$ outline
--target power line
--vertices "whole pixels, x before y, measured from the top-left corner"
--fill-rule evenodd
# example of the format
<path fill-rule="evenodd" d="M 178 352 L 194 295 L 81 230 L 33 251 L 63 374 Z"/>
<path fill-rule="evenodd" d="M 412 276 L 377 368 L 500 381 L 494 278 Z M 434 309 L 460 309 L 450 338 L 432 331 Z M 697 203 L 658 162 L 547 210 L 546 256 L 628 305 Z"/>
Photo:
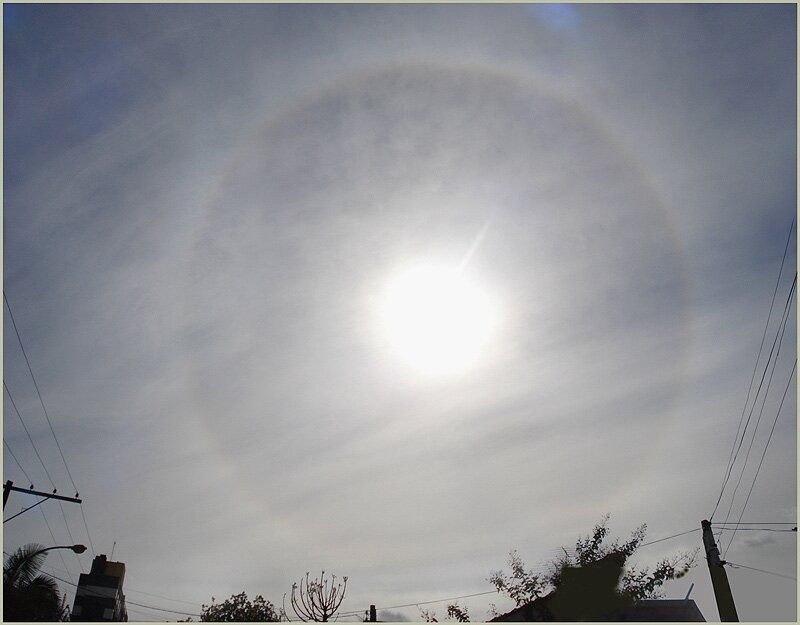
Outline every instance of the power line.
<path fill-rule="evenodd" d="M 684 532 L 663 538 L 652 541 L 639 545 L 640 548 L 646 546 L 650 545 L 684 535 L 700 530 L 701 528 L 698 527 Z"/>
<path fill-rule="evenodd" d="M 41 512 L 47 528 L 51 536 L 54 545 L 58 545 L 61 544 L 56 539 L 42 508 L 39 508 Z M 61 550 L 56 550 L 59 556 L 67 574 L 72 580 L 72 576 L 65 561 Z"/>
<path fill-rule="evenodd" d="M 765 445 L 764 450 L 755 474 L 749 491 L 740 515 L 740 520 L 743 515 L 752 492 L 758 475 L 760 471 L 780 413 L 787 393 L 796 370 L 797 362 L 797 358 L 796 358 L 790 375 L 774 420 L 769 436 Z M 724 554 L 726 554 L 735 536 L 736 531 L 735 529 Z"/>
<path fill-rule="evenodd" d="M 71 544 L 75 544 L 75 541 L 71 533 L 66 517 L 63 507 L 63 503 L 59 499 L 59 504 L 63 519 L 64 519 L 69 539 Z"/>
<path fill-rule="evenodd" d="M 40 391 L 33 372 L 18 329 L 7 297 L 3 289 L 3 297 L 19 343 L 23 355 L 41 405 L 49 427 L 63 462 L 71 483 L 76 494 L 75 495 L 77 499 L 79 493 L 66 460 L 55 432 Z M 95 555 L 93 544 L 85 517 L 85 514 L 81 506 L 81 513 L 93 556 Z M 64 518 L 68 533 L 71 537 L 71 532 L 68 525 L 65 514 Z M 48 477 L 55 490 L 55 487 L 48 473 Z M 10 392 L 9 393 L 9 397 L 11 397 Z M 8 393 L 7 386 L 6 389 Z M 47 473 L 46 468 L 45 471 Z"/>
<path fill-rule="evenodd" d="M 793 521 L 794 522 L 752 522 L 730 521 L 724 524 L 727 525 L 797 525 L 797 523 Z"/>
<path fill-rule="evenodd" d="M 162 616 L 153 612 L 146 612 L 140 608 L 136 608 L 128 607 L 126 602 L 126 611 L 128 615 L 128 622 L 152 622 L 154 616 Z M 131 618 L 132 613 L 134 615 L 140 615 L 144 618 Z"/>
<path fill-rule="evenodd" d="M 33 481 L 29 477 L 21 465 L 11 449 L 6 441 L 4 439 L 3 443 L 21 471 L 28 481 L 32 490 L 34 487 Z"/>
<path fill-rule="evenodd" d="M 63 502 L 60 500 L 58 500 L 59 506 L 67 531 L 68 536 L 71 544 L 76 544 L 76 542 L 72 536 L 63 506 Z M 73 552 L 76 559 L 78 561 L 81 572 L 84 572 L 84 568 L 79 556 L 78 552 Z"/>
<path fill-rule="evenodd" d="M 750 421 L 768 370 L 772 361 L 772 369 L 765 393 L 758 419 L 738 481 L 733 493 L 725 521 L 727 522 L 730 516 L 735 497 L 736 492 L 743 476 L 752 445 L 771 384 L 772 378 L 780 351 L 791 307 L 792 299 L 797 280 L 797 273 L 795 273 L 794 279 L 788 295 L 781 321 L 776 332 L 767 362 L 766 362 L 755 398 L 746 422 L 733 462 L 734 464 L 741 448 Z M 772 360 L 773 352 L 775 353 L 775 361 Z M 775 351 L 776 343 L 778 348 L 776 353 Z"/>
<path fill-rule="evenodd" d="M 57 437 L 54 431 L 49 415 L 47 411 L 40 391 L 23 345 L 22 340 L 13 316 L 10 305 L 3 289 L 3 297 L 7 308 L 26 363 L 46 418 L 52 434 L 56 443 L 59 452 L 72 485 L 76 492 L 76 498 L 78 495 L 77 488 L 73 479 L 65 458 Z"/>
<path fill-rule="evenodd" d="M 375 608 L 378 610 L 385 610 L 409 607 L 415 607 L 421 605 L 451 601 L 460 599 L 497 593 L 499 591 L 494 590 L 448 598 L 399 605 Z M 639 545 L 639 547 L 643 547 L 692 533 L 702 528 L 694 528 L 689 530 Z M 363 611 L 340 612 L 339 617 L 347 617 L 362 614 Z"/>
<path fill-rule="evenodd" d="M 163 615 L 151 610 L 147 609 L 149 611 L 144 611 L 145 609 L 138 607 L 134 608 L 128 605 L 126 600 L 126 611 L 129 617 L 127 622 L 153 623 L 152 622 L 165 619 Z M 131 615 L 140 615 L 140 618 L 131 618 Z"/>
<path fill-rule="evenodd" d="M 88 540 L 90 544 L 90 548 L 93 556 L 95 556 L 95 552 L 89 531 L 88 524 L 87 524 L 83 508 L 83 503 L 79 505 L 82 517 Z"/>
<path fill-rule="evenodd" d="M 756 568 L 730 562 L 726 562 L 726 564 L 735 568 L 740 568 L 747 569 L 764 573 L 788 579 L 792 580 L 797 581 L 798 578 L 787 575 Z"/>
<path fill-rule="evenodd" d="M 780 532 L 784 532 L 797 533 L 797 529 L 785 529 L 763 528 L 754 528 L 746 527 L 748 528 L 734 527 L 718 527 L 718 526 L 714 528 L 719 530 L 734 531 L 763 531 Z"/>
<path fill-rule="evenodd" d="M 793 217 L 790 227 L 777 279 L 770 306 L 768 315 L 754 367 L 741 417 L 733 443 L 726 469 L 727 474 L 723 481 L 719 496 L 709 520 L 713 519 L 713 517 L 722 498 L 723 493 L 733 467 L 732 459 L 741 427 L 748 404 L 753 383 L 762 351 L 779 285 L 795 221 Z"/>
<path fill-rule="evenodd" d="M 413 607 L 426 604 L 437 603 L 478 596 L 497 593 L 499 591 L 494 590 L 478 593 L 428 601 L 417 602 L 408 604 L 375 608 L 378 610 L 385 610 L 409 607 Z M 650 545 L 694 532 L 702 528 L 694 528 L 683 532 L 645 543 L 638 547 L 642 547 Z M 359 615 L 364 611 L 341 612 L 338 616 L 343 617 L 355 615 Z"/>
<path fill-rule="evenodd" d="M 156 594 L 138 590 L 130 587 L 125 587 L 125 593 L 126 597 L 132 593 L 137 594 L 142 594 L 150 596 L 156 597 L 170 601 L 187 604 L 195 607 L 201 606 L 201 602 L 196 601 L 192 602 L 172 598 Z M 62 571 L 54 566 L 50 567 L 53 571 Z"/>
<path fill-rule="evenodd" d="M 769 366 L 771 360 L 772 366 L 756 424 L 754 428 L 741 471 L 732 495 L 728 511 L 726 514 L 725 523 L 729 519 L 736 493 L 741 482 L 746 468 L 749 457 L 763 413 L 778 359 L 789 316 L 788 314 L 791 309 L 792 296 L 796 284 L 797 276 L 795 273 L 795 278 L 792 285 L 782 319 L 778 329 L 780 339 L 777 344 L 778 349 L 775 353 L 775 357 L 772 361 L 772 351 L 771 349 L 770 356 L 765 366 L 765 373 Z M 758 398 L 757 393 L 751 412 L 751 416 Z M 775 346 L 775 342 L 773 342 L 773 350 Z"/>
<path fill-rule="evenodd" d="M 19 516 L 25 512 L 41 504 L 50 498 L 44 497 L 34 504 L 28 507 L 23 509 L 18 513 L 7 519 L 3 521 L 4 524 L 15 518 Z"/>
<path fill-rule="evenodd" d="M 45 472 L 49 481 L 55 492 L 56 488 L 54 483 L 42 459 L 26 425 L 16 405 L 8 387 L 4 379 L 3 384 L 4 388 L 19 419 L 38 458 Z"/>
<path fill-rule="evenodd" d="M 199 617 L 202 615 L 196 613 L 181 611 L 166 609 L 130 601 L 126 598 L 125 603 L 138 607 L 145 608 L 162 612 L 166 612 L 188 616 L 194 616 Z M 78 587 L 78 585 L 73 582 L 65 580 L 54 574 L 48 573 L 54 578 L 64 583 L 70 584 L 72 586 Z M 87 588 L 82 588 L 87 594 L 102 597 L 106 596 L 95 592 Z"/>
<path fill-rule="evenodd" d="M 170 598 L 165 596 L 138 590 L 131 588 L 126 588 L 126 594 L 132 593 L 145 595 L 155 597 L 166 600 L 184 604 L 191 605 L 196 607 L 202 605 L 201 602 L 192 602 Z"/>
<path fill-rule="evenodd" d="M 19 419 L 37 456 L 53 489 L 53 494 L 57 491 L 56 487 L 47 469 L 39 452 L 27 427 L 22 417 L 20 412 L 17 407 L 17 406 L 4 379 L 3 384 L 4 388 Z M 74 543 L 70 529 L 67 521 L 66 516 L 63 510 L 63 505 L 59 500 L 59 505 L 61 506 L 61 510 L 70 540 Z M 4 521 L 4 523 L 23 513 L 21 511 L 20 513 Z M 78 561 L 80 565 L 81 570 L 83 570 L 83 566 L 80 562 L 80 560 L 77 556 L 77 554 L 75 554 Z M 87 537 L 88 535 L 88 526 L 87 528 Z M 91 539 L 89 539 L 90 545 L 91 543 Z M 78 494 L 76 491 L 76 498 Z M 84 521 L 85 524 L 85 518 Z M 63 561 L 63 555 L 62 558 Z"/>
<path fill-rule="evenodd" d="M 416 606 L 455 600 L 472 597 L 490 594 L 495 594 L 499 591 L 493 590 L 483 592 L 459 596 L 434 600 L 416 602 L 408 604 L 382 607 L 376 608 L 376 610 L 386 610 L 410 607 L 416 607 Z M 362 610 L 356 611 L 340 613 L 339 616 L 342 617 L 357 615 L 361 614 L 365 611 Z"/>

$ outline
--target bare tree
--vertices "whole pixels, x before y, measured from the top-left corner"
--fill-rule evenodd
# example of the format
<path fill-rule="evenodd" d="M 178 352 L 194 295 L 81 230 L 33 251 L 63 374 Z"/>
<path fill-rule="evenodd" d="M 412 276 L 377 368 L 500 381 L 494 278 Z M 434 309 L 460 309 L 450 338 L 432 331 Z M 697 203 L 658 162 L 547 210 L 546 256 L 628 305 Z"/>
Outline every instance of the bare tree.
<path fill-rule="evenodd" d="M 325 580 L 325 573 L 323 570 L 319 579 L 310 580 L 308 571 L 300 583 L 292 584 L 291 599 L 291 604 L 295 613 L 301 621 L 327 622 L 336 612 L 341 604 L 346 590 L 347 576 L 343 576 L 343 584 L 336 584 L 336 576 L 332 574 L 330 580 Z"/>

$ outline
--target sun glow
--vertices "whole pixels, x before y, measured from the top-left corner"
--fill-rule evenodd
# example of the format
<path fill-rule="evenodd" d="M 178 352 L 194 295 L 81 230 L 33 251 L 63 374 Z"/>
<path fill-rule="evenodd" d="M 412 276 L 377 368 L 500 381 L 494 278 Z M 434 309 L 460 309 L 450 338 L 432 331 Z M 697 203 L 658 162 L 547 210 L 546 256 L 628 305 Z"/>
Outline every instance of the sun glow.
<path fill-rule="evenodd" d="M 383 300 L 382 318 L 386 335 L 397 355 L 408 364 L 426 373 L 435 374 L 455 373 L 474 365 L 494 330 L 495 314 L 484 293 L 475 285 L 471 283 L 458 271 L 435 267 L 417 267 L 401 274 L 387 287 Z"/>

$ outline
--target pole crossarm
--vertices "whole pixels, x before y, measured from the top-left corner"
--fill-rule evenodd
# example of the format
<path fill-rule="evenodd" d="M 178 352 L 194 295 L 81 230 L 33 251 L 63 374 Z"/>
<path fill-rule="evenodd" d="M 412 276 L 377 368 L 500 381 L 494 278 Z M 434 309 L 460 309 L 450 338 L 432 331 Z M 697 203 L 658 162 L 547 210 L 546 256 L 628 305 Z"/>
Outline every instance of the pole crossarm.
<path fill-rule="evenodd" d="M 75 497 L 70 497 L 58 495 L 55 492 L 49 493 L 23 488 L 13 486 L 13 481 L 7 480 L 3 486 L 3 507 L 4 509 L 10 493 L 9 492 L 14 491 L 36 495 L 45 498 L 16 515 L 13 518 L 48 499 L 56 499 L 81 504 L 82 500 L 78 498 L 78 492 Z M 4 522 L 8 521 L 12 519 L 7 519 Z"/>
<path fill-rule="evenodd" d="M 54 494 L 56 493 L 49 493 L 13 486 L 4 486 L 4 489 L 7 489 L 11 491 L 21 492 L 54 499 L 77 503 L 82 503 L 82 499 L 75 497 L 70 497 Z"/>

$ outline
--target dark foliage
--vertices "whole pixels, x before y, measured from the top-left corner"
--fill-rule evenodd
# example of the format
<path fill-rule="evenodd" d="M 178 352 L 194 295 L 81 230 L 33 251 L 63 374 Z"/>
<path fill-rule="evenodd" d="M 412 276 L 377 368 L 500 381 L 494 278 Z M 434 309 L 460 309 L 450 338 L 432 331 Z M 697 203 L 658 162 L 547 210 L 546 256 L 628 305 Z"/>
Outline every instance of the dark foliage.
<path fill-rule="evenodd" d="M 64 597 L 60 595 L 57 584 L 52 577 L 38 573 L 46 557 L 46 553 L 41 553 L 43 546 L 36 544 L 28 544 L 8 556 L 4 563 L 3 596 L 3 622 L 20 621 L 24 622 L 37 621 L 69 621 L 69 613 Z"/>
<path fill-rule="evenodd" d="M 513 550 L 509 555 L 508 563 L 511 569 L 510 577 L 504 571 L 493 571 L 488 581 L 494 585 L 498 592 L 508 595 L 518 607 L 536 599 L 541 596 L 547 585 L 544 579 L 532 571 L 525 571 L 524 564 L 517 551 Z"/>
<path fill-rule="evenodd" d="M 468 622 L 470 621 L 467 608 L 462 608 L 456 603 L 447 606 L 448 619 L 453 620 L 460 622 Z"/>
<path fill-rule="evenodd" d="M 280 620 L 279 615 L 272 603 L 264 599 L 261 595 L 257 595 L 252 602 L 248 600 L 246 592 L 233 595 L 220 604 L 216 604 L 213 596 L 211 605 L 202 605 L 200 622 L 276 622 Z"/>
<path fill-rule="evenodd" d="M 594 528 L 590 535 L 578 539 L 572 554 L 562 547 L 564 555 L 551 563 L 548 571 L 540 574 L 525 570 L 524 564 L 515 550 L 510 553 L 509 563 L 511 570 L 510 576 L 502 571 L 494 571 L 488 579 L 498 591 L 510 597 L 518 607 L 529 603 L 562 585 L 564 571 L 572 567 L 583 567 L 610 558 L 618 560 L 624 567 L 619 583 L 619 592 L 622 597 L 633 601 L 660 597 L 659 589 L 666 581 L 682 577 L 694 563 L 696 553 L 680 553 L 658 562 L 653 571 L 630 564 L 630 559 L 641 545 L 646 535 L 646 524 L 637 528 L 626 542 L 622 543 L 618 540 L 609 543 L 605 541 L 609 532 L 607 515 Z"/>

